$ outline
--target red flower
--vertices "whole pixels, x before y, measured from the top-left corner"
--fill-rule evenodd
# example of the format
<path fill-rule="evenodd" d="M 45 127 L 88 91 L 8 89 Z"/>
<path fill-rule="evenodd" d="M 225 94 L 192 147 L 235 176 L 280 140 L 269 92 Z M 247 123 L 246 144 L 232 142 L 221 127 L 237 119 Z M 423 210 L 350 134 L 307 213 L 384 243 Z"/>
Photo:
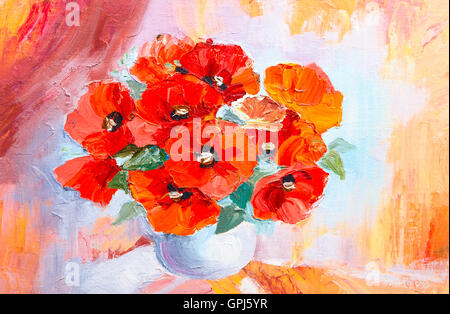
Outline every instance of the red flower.
<path fill-rule="evenodd" d="M 180 139 L 170 139 L 166 146 L 166 152 L 170 154 L 170 159 L 165 164 L 166 167 L 177 185 L 192 188 L 196 187 L 210 197 L 216 200 L 221 199 L 230 194 L 242 183 L 248 180 L 251 175 L 256 164 L 256 149 L 242 130 L 234 134 L 226 134 L 219 128 L 212 123 L 204 125 L 203 129 L 199 126 L 191 123 L 188 127 L 184 128 L 180 127 L 179 131 L 182 136 Z M 205 138 L 199 138 L 202 134 Z M 181 147 L 182 152 L 178 151 Z"/>
<path fill-rule="evenodd" d="M 145 44 L 140 51 L 140 55 L 134 66 L 130 69 L 130 73 L 138 78 L 140 81 L 151 85 L 168 78 L 173 74 L 178 72 L 185 73 L 183 69 L 176 65 L 182 56 L 193 48 L 194 44 L 190 38 L 186 37 L 181 40 L 166 34 L 164 35 L 158 35 L 154 42 Z"/>
<path fill-rule="evenodd" d="M 133 141 L 133 137 L 126 124 L 133 116 L 133 112 L 135 108 L 134 102 L 128 92 L 121 84 L 112 82 L 104 83 L 97 82 L 89 85 L 87 93 L 81 97 L 77 108 L 67 116 L 67 120 L 65 125 L 65 129 L 73 139 L 80 143 L 95 158 L 100 159 L 104 159 L 114 154 Z"/>
<path fill-rule="evenodd" d="M 120 170 L 114 159 L 97 160 L 90 156 L 86 156 L 67 161 L 64 165 L 56 168 L 54 172 L 58 181 L 65 187 L 69 187 L 80 192 L 81 197 L 101 204 L 102 205 L 107 205 L 110 201 L 113 194 L 118 190 L 108 188 L 107 184 Z"/>
<path fill-rule="evenodd" d="M 321 196 L 327 181 L 328 174 L 320 168 L 316 166 L 307 166 L 297 163 L 291 167 L 281 171 L 274 175 L 263 178 L 256 184 L 254 193 L 251 200 L 255 217 L 264 220 L 270 219 L 275 220 L 280 220 L 287 223 L 294 224 L 306 218 L 310 215 L 313 205 Z"/>
<path fill-rule="evenodd" d="M 259 89 L 259 75 L 253 72 L 253 62 L 245 53 L 240 46 L 234 45 L 217 45 L 213 44 L 212 40 L 207 40 L 206 42 L 198 43 L 193 50 L 185 54 L 180 60 L 182 67 L 195 76 L 204 81 L 216 90 L 224 95 L 226 102 L 237 100 L 247 93 L 252 94 L 258 93 Z"/>
<path fill-rule="evenodd" d="M 137 114 L 147 122 L 169 128 L 183 122 L 187 122 L 195 118 L 214 119 L 216 112 L 223 103 L 223 99 L 221 95 L 208 87 L 206 83 L 199 81 L 195 78 L 189 75 L 184 76 L 180 75 L 175 75 L 169 79 L 161 82 L 147 89 L 142 95 L 142 99 L 137 102 Z"/>
<path fill-rule="evenodd" d="M 171 233 L 182 236 L 189 235 L 204 227 L 215 223 L 220 213 L 220 207 L 213 201 L 196 188 L 181 188 L 174 183 L 168 172 L 164 169 L 158 169 L 146 172 L 136 171 L 129 172 L 129 184 L 131 192 L 134 198 L 146 208 L 148 219 L 157 232 Z"/>
<path fill-rule="evenodd" d="M 163 146 L 165 142 L 166 142 L 170 135 L 171 128 L 166 127 L 159 125 L 154 124 L 150 124 L 140 117 L 136 115 L 133 120 L 128 123 L 127 126 L 131 132 L 134 139 L 133 143 L 139 147 L 143 147 L 147 145 L 151 144 L 159 146 Z"/>

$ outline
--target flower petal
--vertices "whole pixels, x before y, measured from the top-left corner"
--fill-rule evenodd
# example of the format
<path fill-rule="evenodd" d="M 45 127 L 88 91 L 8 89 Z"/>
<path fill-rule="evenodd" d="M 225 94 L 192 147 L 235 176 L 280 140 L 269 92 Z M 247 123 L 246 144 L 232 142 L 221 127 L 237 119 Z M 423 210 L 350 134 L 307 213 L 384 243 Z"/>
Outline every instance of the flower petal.
<path fill-rule="evenodd" d="M 335 90 L 328 77 L 315 63 L 307 66 L 301 66 L 297 64 L 278 64 L 278 65 L 267 68 L 264 83 L 267 93 L 276 101 L 283 104 L 287 107 L 300 113 L 303 119 L 314 124 L 319 132 L 322 133 L 334 126 L 339 126 L 342 120 L 342 105 L 343 97 L 341 93 Z"/>
<path fill-rule="evenodd" d="M 118 190 L 108 188 L 107 184 L 120 170 L 113 159 L 101 160 L 96 160 L 90 156 L 86 156 L 67 161 L 65 164 L 55 169 L 54 172 L 58 181 L 65 187 L 69 187 L 80 192 L 81 197 L 101 204 L 102 205 L 107 205 L 110 201 L 113 194 Z"/>
<path fill-rule="evenodd" d="M 138 78 L 140 81 L 151 85 L 168 78 L 175 73 L 174 69 L 176 60 L 180 60 L 183 55 L 191 50 L 194 46 L 193 42 L 190 38 L 178 39 L 168 34 L 158 35 L 153 42 L 145 44 L 141 49 L 139 57 L 134 66 L 130 69 L 130 73 Z M 165 65 L 172 65 L 169 67 Z"/>
<path fill-rule="evenodd" d="M 216 90 L 224 94 L 227 102 L 241 98 L 245 93 L 256 94 L 259 90 L 259 75 L 253 72 L 253 62 L 245 53 L 240 46 L 234 45 L 213 44 L 211 39 L 196 45 L 193 50 L 183 56 L 180 61 L 184 68 L 190 73 L 196 76 L 200 79 L 208 78 L 212 80 L 216 77 L 220 77 L 225 85 L 225 90 L 212 81 L 212 84 Z"/>
<path fill-rule="evenodd" d="M 282 123 L 283 127 L 278 133 L 278 137 L 279 145 L 277 157 L 280 165 L 290 166 L 296 162 L 300 162 L 304 164 L 312 165 L 320 159 L 326 152 L 327 148 L 321 136 L 314 125 L 305 121 L 295 112 L 291 110 L 287 110 L 285 118 Z"/>
<path fill-rule="evenodd" d="M 89 135 L 103 131 L 102 127 L 103 121 L 106 116 L 115 111 L 121 114 L 126 124 L 135 109 L 134 102 L 126 89 L 120 83 L 108 83 L 96 82 L 88 85 L 88 92 L 80 98 L 77 108 L 67 116 L 67 120 L 65 126 L 65 130 L 77 142 L 82 143 Z"/>
<path fill-rule="evenodd" d="M 144 207 L 149 208 L 153 207 L 157 204 L 158 200 L 162 198 L 168 193 L 167 186 L 171 181 L 171 179 L 167 171 L 160 169 L 157 169 L 143 172 L 141 171 L 129 171 L 129 180 L 128 180 L 130 189 L 134 198 L 141 203 Z"/>
<path fill-rule="evenodd" d="M 238 110 L 245 114 L 247 119 L 245 119 L 247 123 L 256 124 L 270 124 L 282 121 L 285 116 L 285 108 L 281 105 L 272 100 L 266 96 L 261 97 L 245 97 L 242 101 L 237 107 Z"/>
<path fill-rule="evenodd" d="M 90 103 L 94 111 L 101 117 L 105 117 L 112 112 L 117 111 L 123 116 L 125 122 L 130 119 L 135 107 L 134 101 L 127 90 L 122 84 L 114 82 L 106 83 L 98 83 L 92 83 L 89 87 Z"/>
<path fill-rule="evenodd" d="M 190 124 L 185 130 L 189 130 L 188 136 L 190 140 L 184 143 L 187 153 L 181 153 L 175 148 L 178 148 L 180 139 L 175 140 L 173 139 L 169 140 L 165 150 L 170 153 L 170 158 L 165 165 L 177 185 L 193 188 L 197 188 L 213 199 L 218 200 L 232 193 L 241 183 L 246 182 L 253 173 L 253 169 L 257 165 L 256 154 L 256 149 L 246 135 L 244 129 L 236 129 L 236 134 L 233 128 L 230 134 L 226 134 L 215 125 L 211 131 L 218 131 L 207 138 L 196 138 L 192 129 L 195 127 Z M 197 156 L 205 146 L 213 146 L 216 156 L 214 164 L 209 167 L 202 167 L 201 163 L 197 160 Z M 206 130 L 215 123 L 212 122 L 204 124 L 202 130 L 199 130 L 199 136 L 204 135 Z M 192 143 L 197 143 L 200 139 L 199 147 L 195 148 Z"/>
<path fill-rule="evenodd" d="M 328 174 L 320 168 L 316 166 L 306 166 L 300 163 L 296 163 L 291 167 L 281 171 L 274 175 L 263 178 L 256 184 L 254 193 L 251 200 L 256 218 L 263 219 L 281 220 L 287 223 L 296 223 L 308 217 L 311 211 L 313 204 L 318 201 L 322 194 L 327 181 Z M 283 186 L 283 179 L 287 176 L 292 176 L 295 180 L 295 188 L 290 191 L 285 190 Z"/>
<path fill-rule="evenodd" d="M 192 234 L 196 231 L 208 225 L 215 223 L 220 213 L 220 207 L 213 201 L 198 190 L 194 189 L 185 190 L 192 194 L 186 200 L 174 201 L 169 196 L 168 185 L 172 183 L 172 180 L 167 172 L 163 168 L 151 171 L 143 172 L 130 172 L 129 183 L 134 198 L 138 201 L 146 208 L 149 221 L 157 232 L 169 233 L 183 236 Z"/>
<path fill-rule="evenodd" d="M 94 158 L 99 159 L 105 159 L 112 156 L 119 151 L 129 144 L 134 142 L 133 136 L 128 127 L 124 126 L 114 132 L 102 131 L 103 132 L 94 133 L 86 137 L 81 144 Z"/>
<path fill-rule="evenodd" d="M 170 135 L 170 128 L 164 128 L 163 126 L 154 124 L 147 123 L 147 122 L 138 116 L 136 116 L 133 120 L 126 124 L 130 130 L 133 135 L 134 140 L 134 144 L 140 147 L 152 144 L 162 147 L 166 142 Z"/>
<path fill-rule="evenodd" d="M 186 122 L 195 118 L 210 119 L 214 118 L 217 111 L 223 103 L 223 99 L 221 95 L 214 90 L 209 88 L 207 84 L 188 75 L 176 75 L 170 79 L 159 83 L 148 89 L 143 93 L 142 98 L 137 104 L 137 114 L 149 123 L 158 124 L 179 124 L 178 120 L 174 119 L 171 115 L 177 107 L 185 107 L 189 110 L 189 114 L 187 118 L 180 120 Z"/>

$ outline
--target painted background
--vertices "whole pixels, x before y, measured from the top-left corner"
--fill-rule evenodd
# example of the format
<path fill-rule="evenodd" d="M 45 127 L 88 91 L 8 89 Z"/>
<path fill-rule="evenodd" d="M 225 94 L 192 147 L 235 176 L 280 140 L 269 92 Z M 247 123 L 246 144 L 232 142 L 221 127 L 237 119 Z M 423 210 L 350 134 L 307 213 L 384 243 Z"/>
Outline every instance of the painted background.
<path fill-rule="evenodd" d="M 78 0 L 81 11 L 80 25 L 69 27 L 65 22 L 67 1 L 37 0 L 0 0 L 0 293 L 59 293 L 82 292 L 189 293 L 255 292 L 280 293 L 449 293 L 449 177 L 448 160 L 449 138 L 449 73 L 448 69 L 449 13 L 447 0 L 393 0 L 177 0 Z M 348 174 L 345 182 L 331 176 L 322 202 L 309 219 L 296 226 L 277 225 L 272 237 L 261 236 L 254 260 L 236 275 L 217 281 L 190 280 L 173 276 L 160 268 L 149 245 L 129 251 L 141 236 L 139 226 L 134 221 L 118 226 L 111 225 L 120 208 L 101 209 L 80 198 L 76 192 L 64 191 L 53 178 L 52 171 L 66 160 L 83 153 L 63 131 L 65 115 L 74 109 L 88 82 L 108 78 L 121 56 L 135 46 L 139 47 L 160 33 L 185 34 L 194 38 L 212 38 L 217 42 L 239 44 L 255 61 L 255 70 L 263 75 L 266 67 L 282 62 L 317 63 L 329 76 L 334 86 L 344 94 L 342 126 L 326 132 L 326 143 L 340 136 L 358 147 L 342 157 Z M 69 262 L 81 265 L 81 286 L 68 286 L 64 279 Z M 126 273 L 124 265 L 132 266 L 133 271 Z"/>

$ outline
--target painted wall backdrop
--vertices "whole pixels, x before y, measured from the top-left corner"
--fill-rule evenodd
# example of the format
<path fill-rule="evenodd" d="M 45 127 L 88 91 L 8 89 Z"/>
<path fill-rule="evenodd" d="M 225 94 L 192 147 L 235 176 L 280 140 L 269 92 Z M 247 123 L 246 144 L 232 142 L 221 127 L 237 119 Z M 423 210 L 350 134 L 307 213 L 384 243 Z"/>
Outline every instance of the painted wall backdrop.
<path fill-rule="evenodd" d="M 31 0 L 0 0 L 0 293 L 372 293 L 449 293 L 449 287 L 449 117 L 449 15 L 448 1 L 401 0 L 150 0 L 83 0 L 75 1 Z M 122 194 L 115 195 L 110 205 L 104 208 L 80 197 L 78 192 L 65 189 L 55 180 L 53 170 L 70 159 L 86 154 L 64 131 L 66 115 L 75 109 L 89 82 L 111 78 L 121 58 L 134 47 L 140 47 L 162 33 L 198 40 L 212 38 L 214 42 L 240 45 L 254 61 L 254 70 L 261 74 L 262 83 L 266 67 L 285 62 L 319 65 L 344 97 L 342 124 L 322 135 L 327 144 L 337 138 L 343 138 L 357 148 L 341 156 L 346 170 L 346 180 L 331 175 L 322 200 L 309 218 L 295 225 L 275 223 L 272 230 L 258 234 L 250 262 L 236 274 L 219 279 L 197 279 L 174 274 L 162 267 L 155 254 L 155 243 L 142 240 L 145 232 L 138 218 L 113 226 L 119 212 Z M 79 7 L 79 24 L 69 15 Z"/>

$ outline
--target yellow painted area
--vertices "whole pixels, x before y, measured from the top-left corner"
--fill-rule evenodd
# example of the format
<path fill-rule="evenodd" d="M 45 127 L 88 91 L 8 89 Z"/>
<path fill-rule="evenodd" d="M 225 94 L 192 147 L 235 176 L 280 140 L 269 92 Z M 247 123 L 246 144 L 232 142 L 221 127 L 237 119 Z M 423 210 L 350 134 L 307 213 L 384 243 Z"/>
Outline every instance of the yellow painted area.
<path fill-rule="evenodd" d="M 412 280 L 400 275 L 396 275 L 396 280 L 404 283 L 401 285 L 381 282 L 377 283 L 355 276 L 352 270 L 344 269 L 308 267 L 294 267 L 296 268 L 270 265 L 258 262 L 250 262 L 241 272 L 236 275 L 223 279 L 209 282 L 212 288 L 215 293 L 242 293 L 241 283 L 246 278 L 252 280 L 262 293 L 277 294 L 351 294 L 359 293 L 372 294 L 400 293 L 402 294 L 423 293 L 439 293 L 443 294 L 448 293 L 448 279 L 446 283 L 426 282 Z"/>
<path fill-rule="evenodd" d="M 244 10 L 249 16 L 254 17 L 263 15 L 263 0 L 239 0 L 239 4 L 242 10 Z"/>
<path fill-rule="evenodd" d="M 219 32 L 223 29 L 219 19 L 218 19 L 216 14 L 221 1 L 216 0 L 191 0 L 187 1 L 183 0 L 173 4 L 173 10 L 177 24 L 182 29 L 185 34 L 189 36 L 195 41 L 208 38 L 212 34 Z"/>
<path fill-rule="evenodd" d="M 449 170 L 448 166 L 449 158 L 449 99 L 448 90 L 449 86 L 448 75 L 449 61 L 448 44 L 449 40 L 448 9 L 448 1 L 418 1 L 416 5 L 406 6 L 404 2 L 396 4 L 392 9 L 393 13 L 389 29 L 389 54 L 385 66 L 385 76 L 409 81 L 418 88 L 425 88 L 430 96 L 425 108 L 404 124 L 397 124 L 390 138 L 389 162 L 393 165 L 394 175 L 392 186 L 387 189 L 383 196 L 384 203 L 369 237 L 371 257 L 383 259 L 388 265 L 399 263 L 408 265 L 420 261 L 443 261 L 448 267 L 449 237 Z"/>
<path fill-rule="evenodd" d="M 2 68 L 0 68 L 0 74 L 4 73 L 8 73 L 8 69 L 13 66 L 19 60 L 33 54 L 36 48 L 36 43 L 40 38 L 40 34 L 33 29 L 40 23 L 43 23 L 44 18 L 41 13 L 45 4 L 43 0 L 5 0 L 0 2 L 0 61 L 2 64 Z M 18 40 L 21 36 L 25 36 L 22 41 Z"/>
<path fill-rule="evenodd" d="M 351 28 L 351 17 L 354 11 L 356 10 L 358 1 L 356 0 L 319 0 L 315 1 L 303 0 L 291 1 L 290 12 L 287 17 L 287 20 L 291 34 L 294 35 L 309 32 L 315 32 L 320 35 L 322 35 L 329 31 L 338 32 L 340 40 Z"/>

